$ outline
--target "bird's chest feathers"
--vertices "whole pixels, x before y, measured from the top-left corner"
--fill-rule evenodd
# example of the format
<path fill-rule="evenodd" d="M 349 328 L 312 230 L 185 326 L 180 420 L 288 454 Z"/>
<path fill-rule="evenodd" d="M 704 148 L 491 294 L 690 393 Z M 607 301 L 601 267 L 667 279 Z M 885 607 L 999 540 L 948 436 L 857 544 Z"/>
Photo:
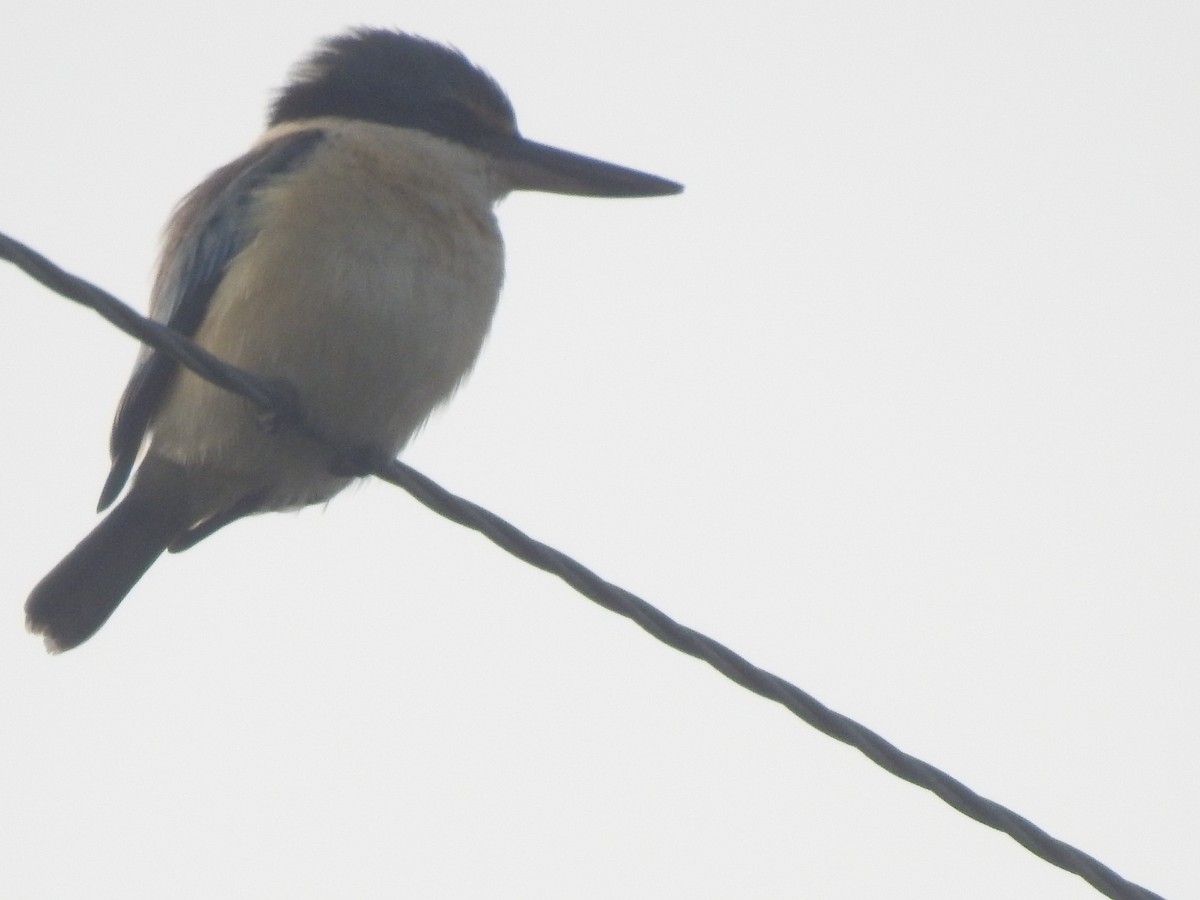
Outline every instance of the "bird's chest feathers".
<path fill-rule="evenodd" d="M 260 373 L 290 379 L 317 413 L 336 417 L 365 415 L 367 403 L 390 407 L 404 420 L 421 415 L 449 395 L 474 362 L 489 327 L 503 275 L 502 243 L 491 208 L 492 198 L 455 170 L 419 154 L 395 155 L 395 149 L 346 142 L 289 181 L 261 192 L 257 235 L 246 251 L 233 261 L 215 298 L 201 336 L 229 351 L 228 360 Z"/>

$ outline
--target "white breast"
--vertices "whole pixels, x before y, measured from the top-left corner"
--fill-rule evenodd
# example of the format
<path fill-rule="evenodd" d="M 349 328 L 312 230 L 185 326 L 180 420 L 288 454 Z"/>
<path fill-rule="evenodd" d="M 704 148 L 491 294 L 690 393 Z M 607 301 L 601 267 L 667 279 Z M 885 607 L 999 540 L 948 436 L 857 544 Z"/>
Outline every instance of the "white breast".
<path fill-rule="evenodd" d="M 199 343 L 230 363 L 265 376 L 287 379 L 320 427 L 348 444 L 394 454 L 400 450 L 436 406 L 448 398 L 475 362 L 489 327 L 503 276 L 503 245 L 491 207 L 499 194 L 481 154 L 420 132 L 360 123 L 338 123 L 305 167 L 261 194 L 257 237 L 232 263 L 196 336 Z M 151 450 L 194 467 L 210 498 L 200 506 L 218 508 L 251 485 L 271 496 L 268 506 L 278 508 L 325 500 L 346 483 L 328 475 L 328 455 L 300 440 L 264 434 L 249 405 L 188 374 L 180 378 L 155 425 Z"/>

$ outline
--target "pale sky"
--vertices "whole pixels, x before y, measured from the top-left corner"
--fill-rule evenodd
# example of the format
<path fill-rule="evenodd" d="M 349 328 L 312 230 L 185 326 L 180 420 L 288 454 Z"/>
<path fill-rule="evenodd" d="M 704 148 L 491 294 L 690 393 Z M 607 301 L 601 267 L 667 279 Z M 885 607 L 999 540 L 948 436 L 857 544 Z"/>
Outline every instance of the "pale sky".
<path fill-rule="evenodd" d="M 527 136 L 685 182 L 681 197 L 623 201 L 522 195 L 501 205 L 509 274 L 491 339 L 471 380 L 404 453 L 406 461 L 1073 844 L 1166 898 L 1196 896 L 1200 806 L 1200 659 L 1200 166 L 1200 9 L 1191 4 L 1042 3 L 544 3 L 363 2 L 142 4 L 28 3 L 0 31 L 7 129 L 0 145 L 0 228 L 144 310 L 161 225 L 183 192 L 254 142 L 273 91 L 318 38 L 358 24 L 400 27 L 456 45 L 507 88 Z M 26 593 L 90 528 L 107 465 L 107 430 L 137 346 L 101 320 L 0 264 L 0 417 L 7 425 L 0 635 L 0 895 L 24 898 L 617 898 L 1092 898 L 1096 891 L 679 653 L 383 484 L 364 484 L 319 509 L 244 521 L 152 569 L 94 641 L 56 658 L 22 630 Z"/>

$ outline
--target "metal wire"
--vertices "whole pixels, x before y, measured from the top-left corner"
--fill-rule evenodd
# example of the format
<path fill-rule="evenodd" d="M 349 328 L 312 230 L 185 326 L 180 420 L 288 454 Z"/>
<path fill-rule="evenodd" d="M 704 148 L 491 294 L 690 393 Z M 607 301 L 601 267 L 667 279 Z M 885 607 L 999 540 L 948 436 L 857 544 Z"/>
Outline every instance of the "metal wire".
<path fill-rule="evenodd" d="M 871 730 L 825 706 L 803 690 L 754 665 L 721 643 L 681 624 L 633 594 L 605 580 L 567 555 L 534 539 L 486 509 L 453 494 L 397 459 L 369 465 L 371 473 L 404 489 L 425 506 L 447 518 L 480 533 L 512 555 L 559 578 L 596 603 L 631 620 L 664 643 L 705 662 L 736 683 L 787 708 L 811 726 L 855 748 L 892 774 L 929 790 L 963 814 L 1004 833 L 1041 858 L 1084 879 L 1104 895 L 1115 900 L 1164 900 L 1161 896 L 1128 881 L 1095 858 L 1054 837 L 1015 812 L 980 795 L 941 770 L 901 750 Z M 0 258 L 8 260 L 53 291 L 93 309 L 118 328 L 165 353 L 213 383 L 247 398 L 267 413 L 344 452 L 307 419 L 290 391 L 228 365 L 162 324 L 144 318 L 110 294 L 60 268 L 31 249 L 0 232 Z"/>

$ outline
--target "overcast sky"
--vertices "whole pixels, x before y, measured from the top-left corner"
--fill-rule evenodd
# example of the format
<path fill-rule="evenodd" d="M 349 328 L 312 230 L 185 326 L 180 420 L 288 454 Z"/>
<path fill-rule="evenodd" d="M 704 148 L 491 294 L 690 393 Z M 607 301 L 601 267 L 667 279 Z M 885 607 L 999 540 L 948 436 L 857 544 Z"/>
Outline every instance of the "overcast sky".
<path fill-rule="evenodd" d="M 1167 898 L 1195 895 L 1200 834 L 1200 658 L 1200 254 L 1200 7 L 1179 3 L 736 3 L 365 2 L 144 4 L 26 3 L 0 30 L 6 125 L 0 148 L 0 229 L 144 309 L 161 225 L 182 193 L 256 140 L 271 93 L 318 38 L 358 24 L 397 26 L 455 44 L 507 88 L 527 136 L 684 181 L 681 197 L 622 201 L 515 195 L 500 207 L 509 271 L 495 327 L 471 381 L 405 452 L 408 462 L 776 673 Z M 320 509 L 245 521 L 154 567 L 93 642 L 55 658 L 22 629 L 26 593 L 89 529 L 107 466 L 107 430 L 137 346 L 98 318 L 0 265 L 0 419 L 6 423 L 0 625 L 0 894 L 13 897 L 1091 898 L 1094 890 L 642 632 L 382 484 L 363 484 Z"/>

